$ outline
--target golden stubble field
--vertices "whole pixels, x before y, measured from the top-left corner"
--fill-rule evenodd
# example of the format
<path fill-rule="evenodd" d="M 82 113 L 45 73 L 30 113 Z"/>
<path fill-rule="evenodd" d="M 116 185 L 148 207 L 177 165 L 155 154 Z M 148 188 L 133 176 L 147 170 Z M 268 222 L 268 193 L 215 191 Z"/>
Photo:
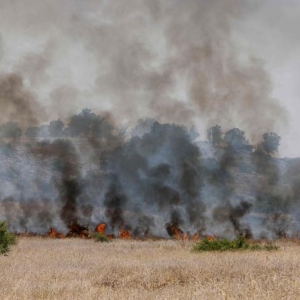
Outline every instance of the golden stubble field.
<path fill-rule="evenodd" d="M 272 252 L 263 251 L 253 252 L 203 253 L 191 253 L 192 242 L 173 241 L 169 240 L 151 241 L 117 240 L 107 243 L 97 243 L 92 240 L 73 239 L 29 238 L 19 238 L 18 244 L 14 246 L 8 256 L 0 256 L 0 299 L 137 299 L 289 299 L 300 299 L 300 244 L 284 241 L 278 242 L 280 250 Z"/>

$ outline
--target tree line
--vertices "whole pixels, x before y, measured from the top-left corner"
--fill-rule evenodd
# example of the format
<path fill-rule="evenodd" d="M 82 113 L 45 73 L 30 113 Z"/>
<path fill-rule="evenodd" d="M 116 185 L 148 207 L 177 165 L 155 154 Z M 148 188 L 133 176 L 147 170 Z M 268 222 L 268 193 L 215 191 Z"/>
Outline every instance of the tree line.
<path fill-rule="evenodd" d="M 100 137 L 112 135 L 115 129 L 106 118 L 101 116 L 94 113 L 89 109 L 84 109 L 81 113 L 72 116 L 67 126 L 63 123 L 60 119 L 52 121 L 48 125 L 34 126 L 28 127 L 23 133 L 17 122 L 8 122 L 0 126 L 0 137 L 5 138 L 17 138 L 23 136 L 30 138 L 43 138 L 51 137 L 55 138 L 68 137 L 77 137 L 86 136 Z"/>
<path fill-rule="evenodd" d="M 46 138 L 50 137 L 54 138 L 73 137 L 84 137 L 109 138 L 116 135 L 124 136 L 124 132 L 118 130 L 116 133 L 116 129 L 107 118 L 95 114 L 89 109 L 84 109 L 77 115 L 73 115 L 66 127 L 60 119 L 52 121 L 46 125 L 28 127 L 23 133 L 17 122 L 8 122 L 0 126 L 0 138 L 17 138 L 23 136 L 30 138 Z M 263 134 L 262 141 L 255 146 L 251 145 L 245 135 L 245 132 L 236 127 L 223 133 L 221 126 L 216 125 L 211 127 L 207 131 L 207 140 L 215 147 L 224 147 L 229 148 L 235 151 L 251 151 L 255 148 L 257 152 L 265 153 L 271 155 L 277 152 L 280 144 L 281 137 L 277 134 L 273 132 Z M 193 127 L 193 132 L 189 132 L 195 136 L 194 129 Z"/>
<path fill-rule="evenodd" d="M 235 151 L 251 151 L 255 148 L 256 153 L 263 153 L 271 155 L 275 154 L 278 150 L 280 143 L 281 138 L 278 134 L 274 132 L 264 133 L 262 137 L 262 141 L 255 146 L 251 145 L 247 139 L 246 140 L 245 132 L 238 128 L 234 128 L 229 130 L 224 133 L 220 125 L 216 125 L 211 127 L 207 131 L 207 140 L 215 147 L 224 147 L 229 148 Z"/>

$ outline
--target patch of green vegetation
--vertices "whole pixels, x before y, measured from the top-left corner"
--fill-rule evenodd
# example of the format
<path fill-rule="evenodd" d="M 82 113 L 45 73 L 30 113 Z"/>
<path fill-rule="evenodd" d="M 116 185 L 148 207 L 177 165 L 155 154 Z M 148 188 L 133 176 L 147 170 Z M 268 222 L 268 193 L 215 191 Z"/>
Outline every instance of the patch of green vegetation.
<path fill-rule="evenodd" d="M 97 232 L 96 231 L 93 235 L 93 239 L 94 238 L 96 242 L 108 242 L 110 241 L 108 237 L 105 235 L 101 233 Z"/>
<path fill-rule="evenodd" d="M 10 251 L 10 246 L 16 243 L 16 237 L 7 230 L 7 226 L 5 222 L 0 222 L 0 254 L 5 254 Z"/>
<path fill-rule="evenodd" d="M 227 239 L 216 239 L 210 240 L 206 238 L 202 240 L 193 247 L 193 251 L 195 252 L 212 251 L 228 251 L 245 250 L 249 250 L 253 251 L 258 250 L 265 250 L 270 251 L 279 249 L 279 247 L 273 244 L 262 245 L 249 243 L 244 237 L 240 236 L 238 237 L 232 241 Z"/>

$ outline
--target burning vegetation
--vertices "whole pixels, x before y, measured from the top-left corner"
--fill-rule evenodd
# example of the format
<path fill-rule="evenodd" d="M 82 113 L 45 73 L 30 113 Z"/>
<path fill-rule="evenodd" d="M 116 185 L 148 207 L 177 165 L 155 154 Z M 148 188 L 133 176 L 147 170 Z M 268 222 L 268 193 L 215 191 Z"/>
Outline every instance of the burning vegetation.
<path fill-rule="evenodd" d="M 119 232 L 119 238 L 126 239 L 130 238 L 131 236 L 130 231 L 125 229 L 120 229 Z"/>
<path fill-rule="evenodd" d="M 66 126 L 60 121 L 53 121 L 45 128 L 37 130 L 39 134 L 28 139 L 6 140 L 0 145 L 1 167 L 6 177 L 6 183 L 1 193 L 14 193 L 3 198 L 0 204 L 3 218 L 8 222 L 10 231 L 28 233 L 43 233 L 49 230 L 49 236 L 57 238 L 71 237 L 90 238 L 94 232 L 110 238 L 118 237 L 122 239 L 156 237 L 169 237 L 179 240 L 198 240 L 208 236 L 259 238 L 274 238 L 295 235 L 300 227 L 296 206 L 299 196 L 299 175 L 300 165 L 298 161 L 280 160 L 273 157 L 279 145 L 280 137 L 274 133 L 264 134 L 262 141 L 257 145 L 251 145 L 246 138 L 244 132 L 236 128 L 224 133 L 219 125 L 208 129 L 207 142 L 198 142 L 195 130 L 173 124 L 162 124 L 154 120 L 141 120 L 132 131 L 132 137 L 128 139 L 107 118 L 94 114 L 89 109 L 72 117 L 70 123 Z M 290 183 L 283 179 L 285 174 L 292 179 Z M 89 226 L 94 226 L 94 231 L 89 230 Z M 41 132 L 49 132 L 44 137 Z"/>
<path fill-rule="evenodd" d="M 62 234 L 63 233 L 57 232 L 54 228 L 50 228 L 49 231 L 48 235 L 50 236 L 48 237 L 57 238 L 63 238 L 66 236 Z"/>
<path fill-rule="evenodd" d="M 99 223 L 95 228 L 95 232 L 105 235 L 105 231 L 106 225 L 105 223 Z"/>
<path fill-rule="evenodd" d="M 257 5 L 248 5 L 248 1 L 194 1 L 153 0 L 149 1 L 120 1 L 116 4 L 111 0 L 94 10 L 91 3 L 83 10 L 77 4 L 63 17 L 51 23 L 60 34 L 45 39 L 45 29 L 42 33 L 42 41 L 49 40 L 43 52 L 22 53 L 11 68 L 16 73 L 0 73 L 0 220 L 5 220 L 12 232 L 43 234 L 50 229 L 50 237 L 90 237 L 89 227 L 101 222 L 106 224 L 95 232 L 123 238 L 160 236 L 181 239 L 214 235 L 230 238 L 238 236 L 276 238 L 295 235 L 300 229 L 299 201 L 300 197 L 300 160 L 283 160 L 275 158 L 281 137 L 273 131 L 286 122 L 286 112 L 272 96 L 271 81 L 261 62 L 250 55 L 237 53 L 236 36 L 231 37 L 232 29 Z M 57 71 L 60 37 L 69 37 L 65 46 L 78 48 L 92 65 L 74 62 L 71 73 L 92 76 L 91 80 L 82 79 L 83 86 L 74 86 L 70 76 L 64 76 L 64 83 L 52 78 Z M 30 17 L 30 40 L 39 32 L 41 20 L 49 22 L 48 6 L 38 5 L 39 16 L 48 15 L 34 21 L 28 10 L 22 13 L 20 24 L 27 24 Z M 90 95 L 89 103 L 99 96 L 99 103 L 111 111 L 101 113 L 85 108 L 80 113 L 70 115 L 84 95 Z M 217 125 L 208 128 L 207 137 L 200 136 L 193 124 Z M 7 44 L 5 34 L 0 42 L 0 53 L 5 62 L 11 60 L 1 46 Z M 108 12 L 105 22 L 94 22 L 103 8 Z M 53 1 L 53 11 L 67 11 L 59 8 L 63 1 Z M 47 98 L 47 110 L 43 105 L 39 95 Z M 61 20 L 71 22 L 72 26 L 62 26 Z M 230 128 L 231 124 L 236 124 L 248 132 L 235 128 Z M 157 24 L 162 30 L 153 29 L 149 24 Z M 122 123 L 128 122 L 128 128 L 120 127 Z M 40 47 L 40 43 L 31 43 L 33 47 Z M 227 127 L 224 131 L 217 121 Z M 64 119 L 50 119 L 54 115 Z"/>

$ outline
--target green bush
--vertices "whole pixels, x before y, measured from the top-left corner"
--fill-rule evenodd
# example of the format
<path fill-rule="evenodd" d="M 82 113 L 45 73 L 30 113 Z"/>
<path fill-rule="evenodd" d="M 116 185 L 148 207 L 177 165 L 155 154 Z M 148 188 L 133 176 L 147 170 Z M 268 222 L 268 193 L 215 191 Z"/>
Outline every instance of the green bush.
<path fill-rule="evenodd" d="M 93 235 L 93 239 L 94 238 L 96 242 L 109 242 L 109 238 L 105 235 L 101 233 L 97 232 L 96 231 Z"/>
<path fill-rule="evenodd" d="M 197 252 L 208 251 L 225 251 L 246 250 L 265 250 L 269 251 L 278 249 L 278 246 L 272 244 L 264 245 L 254 244 L 250 244 L 244 237 L 240 236 L 235 239 L 231 241 L 227 239 L 217 239 L 209 240 L 206 238 L 202 240 L 193 247 L 193 251 Z"/>
<path fill-rule="evenodd" d="M 16 239 L 15 236 L 8 232 L 7 227 L 5 222 L 0 222 L 0 254 L 4 254 L 8 252 L 10 250 L 10 246 L 16 243 Z"/>

